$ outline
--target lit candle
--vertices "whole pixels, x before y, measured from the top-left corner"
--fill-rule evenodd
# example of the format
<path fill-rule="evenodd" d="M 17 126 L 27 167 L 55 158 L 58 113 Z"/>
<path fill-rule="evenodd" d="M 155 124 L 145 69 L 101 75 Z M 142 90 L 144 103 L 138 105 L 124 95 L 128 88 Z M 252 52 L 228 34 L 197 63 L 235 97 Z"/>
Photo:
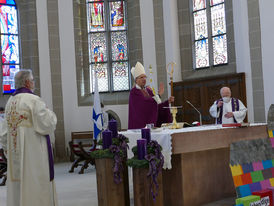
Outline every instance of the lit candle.
<path fill-rule="evenodd" d="M 117 129 L 117 121 L 113 119 L 109 121 L 108 126 L 108 128 L 111 132 L 112 130 L 112 136 L 113 134 L 112 138 L 116 138 L 118 134 Z"/>
<path fill-rule="evenodd" d="M 151 140 L 151 132 L 150 128 L 142 128 L 141 130 L 142 138 L 147 140 L 147 142 L 148 144 Z"/>
<path fill-rule="evenodd" d="M 103 147 L 103 149 L 107 149 L 111 146 L 109 145 L 112 145 L 112 132 L 110 130 L 106 130 L 102 132 Z"/>
<path fill-rule="evenodd" d="M 137 149 L 138 159 L 140 160 L 144 159 L 147 153 L 147 140 L 145 139 L 140 139 L 138 140 L 137 141 Z"/>

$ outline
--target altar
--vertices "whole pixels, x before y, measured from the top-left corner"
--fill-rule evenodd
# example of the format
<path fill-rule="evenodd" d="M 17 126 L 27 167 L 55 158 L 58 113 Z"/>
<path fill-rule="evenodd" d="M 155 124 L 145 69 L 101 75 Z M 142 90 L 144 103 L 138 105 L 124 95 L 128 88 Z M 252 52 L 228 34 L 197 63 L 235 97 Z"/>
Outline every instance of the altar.
<path fill-rule="evenodd" d="M 224 128 L 220 125 L 210 125 L 178 129 L 174 130 L 160 128 L 152 131 L 151 136 L 151 140 L 157 140 L 163 149 L 163 154 L 165 158 L 163 174 L 164 205 L 169 206 L 197 206 L 218 200 L 227 197 L 235 196 L 235 190 L 232 177 L 229 166 L 229 147 L 231 143 L 236 141 L 263 138 L 268 138 L 267 124 L 252 124 L 248 127 L 240 128 Z M 132 157 L 131 148 L 136 145 L 137 139 L 141 138 L 141 130 L 129 130 L 121 133 L 129 138 L 129 143 L 128 158 Z"/>

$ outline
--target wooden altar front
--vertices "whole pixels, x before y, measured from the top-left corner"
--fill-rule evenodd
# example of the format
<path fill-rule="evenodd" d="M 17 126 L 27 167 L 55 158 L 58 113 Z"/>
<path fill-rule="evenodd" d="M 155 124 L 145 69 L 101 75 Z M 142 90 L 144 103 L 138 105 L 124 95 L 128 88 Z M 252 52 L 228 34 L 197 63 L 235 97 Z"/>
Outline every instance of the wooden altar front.
<path fill-rule="evenodd" d="M 236 196 L 232 177 L 229 166 L 230 153 L 229 148 L 230 144 L 237 141 L 264 138 L 268 137 L 267 129 L 266 125 L 259 125 L 242 128 L 231 128 L 177 133 L 172 134 L 172 170 L 163 170 L 163 183 L 164 205 L 167 206 L 197 206 L 228 197 Z"/>

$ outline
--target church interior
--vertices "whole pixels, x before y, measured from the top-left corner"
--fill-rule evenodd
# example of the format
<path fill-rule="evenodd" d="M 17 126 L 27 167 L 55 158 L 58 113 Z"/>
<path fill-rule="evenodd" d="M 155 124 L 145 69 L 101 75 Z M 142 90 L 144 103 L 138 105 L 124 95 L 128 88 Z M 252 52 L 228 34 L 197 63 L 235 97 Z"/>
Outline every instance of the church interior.
<path fill-rule="evenodd" d="M 274 43 L 272 35 L 274 14 L 274 1 L 268 0 L 76 0 L 0 0 L 0 31 L 2 64 L 1 82 L 0 107 L 4 108 L 11 95 L 15 90 L 13 77 L 21 69 L 31 69 L 35 80 L 35 94 L 41 97 L 46 104 L 57 116 L 57 121 L 53 151 L 55 166 L 57 195 L 61 206 L 83 205 L 102 206 L 116 206 L 100 199 L 108 199 L 107 192 L 102 195 L 100 191 L 108 191 L 107 185 L 98 186 L 100 180 L 98 175 L 100 167 L 106 168 L 92 159 L 80 168 L 76 163 L 74 172 L 69 173 L 75 160 L 83 158 L 74 150 L 75 144 L 81 142 L 83 147 L 91 147 L 95 132 L 93 112 L 95 105 L 95 94 L 97 89 L 100 96 L 101 110 L 107 113 L 109 121 L 115 119 L 119 133 L 130 139 L 128 144 L 131 151 L 141 135 L 141 131 L 128 130 L 129 114 L 129 98 L 131 89 L 136 85 L 130 69 L 140 62 L 145 70 L 147 86 L 151 87 L 155 95 L 163 82 L 164 93 L 159 97 L 164 101 L 174 95 L 174 102 L 171 106 L 176 106 L 175 121 L 191 127 L 179 128 L 180 132 L 176 132 L 176 126 L 171 132 L 159 127 L 151 132 L 151 137 L 158 141 L 165 159 L 162 170 L 158 197 L 162 198 L 161 204 L 150 199 L 139 202 L 135 198 L 137 189 L 140 195 L 142 189 L 135 186 L 136 176 L 141 176 L 141 172 L 132 171 L 130 167 L 126 175 L 128 182 L 124 193 L 126 201 L 122 205 L 150 205 L 143 202 L 152 201 L 151 205 L 163 206 L 184 206 L 247 205 L 245 197 L 261 195 L 260 191 L 274 191 L 274 105 L 273 80 L 274 72 L 272 58 Z M 214 101 L 220 99 L 220 91 L 221 87 L 230 87 L 231 96 L 240 100 L 246 108 L 245 125 L 236 125 L 223 129 L 215 125 L 216 119 L 212 117 L 209 110 Z M 0 186 L 0 206 L 5 205 L 7 186 Z M 268 197 L 273 206 L 274 194 Z M 135 152 L 127 154 L 129 158 L 136 156 Z M 253 169 L 246 169 L 249 164 L 253 165 Z"/>

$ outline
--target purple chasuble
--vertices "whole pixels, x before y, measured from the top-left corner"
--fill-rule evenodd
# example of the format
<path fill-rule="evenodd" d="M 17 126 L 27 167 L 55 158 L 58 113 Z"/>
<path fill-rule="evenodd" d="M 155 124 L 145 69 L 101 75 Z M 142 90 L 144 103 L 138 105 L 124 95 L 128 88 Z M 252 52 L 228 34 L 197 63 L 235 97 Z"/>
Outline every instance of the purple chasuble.
<path fill-rule="evenodd" d="M 49 135 L 45 135 L 47 142 L 48 156 L 49 162 L 49 166 L 50 180 L 51 182 L 54 178 L 54 167 L 53 158 L 52 149 L 50 141 L 50 139 Z M 27 88 L 23 87 L 18 89 L 11 95 L 14 96 L 18 94 L 25 93 L 33 94 L 34 95 L 32 91 Z"/>
<path fill-rule="evenodd" d="M 138 89 L 135 87 L 131 89 L 129 99 L 129 110 L 128 129 L 138 129 L 143 128 L 148 124 L 153 123 L 155 126 L 160 127 L 162 123 L 167 123 L 172 122 L 172 118 L 169 109 L 162 108 L 164 107 L 168 107 L 169 105 L 168 101 L 162 102 L 164 103 L 158 104 L 152 97 L 154 96 L 152 91 L 151 90 L 146 88 L 146 90 L 149 95 L 150 96 L 145 96 L 142 91 L 141 89 Z"/>
<path fill-rule="evenodd" d="M 239 111 L 239 100 L 236 98 L 231 98 L 232 110 L 232 112 L 237 111 Z M 217 124 L 222 124 L 223 108 L 223 106 L 222 106 L 219 108 L 216 109 L 218 110 L 220 109 L 220 113 L 218 118 L 217 119 Z M 220 100 L 217 100 L 216 104 L 218 104 L 219 101 L 223 101 L 223 99 L 218 99 Z M 234 123 L 237 123 L 236 119 L 234 117 L 233 115 Z"/>

